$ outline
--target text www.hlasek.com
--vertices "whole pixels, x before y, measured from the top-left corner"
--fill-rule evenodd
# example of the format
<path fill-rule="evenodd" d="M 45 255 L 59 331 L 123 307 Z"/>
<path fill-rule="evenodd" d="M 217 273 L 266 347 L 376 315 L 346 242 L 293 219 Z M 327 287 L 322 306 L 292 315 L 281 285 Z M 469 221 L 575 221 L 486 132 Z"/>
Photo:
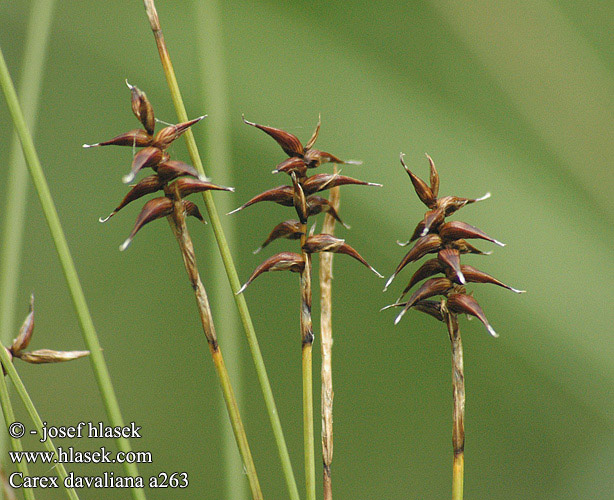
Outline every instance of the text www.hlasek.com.
<path fill-rule="evenodd" d="M 134 452 L 125 452 L 119 451 L 116 453 L 106 449 L 103 445 L 99 450 L 91 451 L 82 451 L 76 450 L 72 447 L 65 448 L 57 447 L 57 459 L 53 452 L 45 451 L 9 451 L 9 456 L 12 463 L 87 463 L 152 463 L 152 456 L 151 452 L 140 451 Z"/>

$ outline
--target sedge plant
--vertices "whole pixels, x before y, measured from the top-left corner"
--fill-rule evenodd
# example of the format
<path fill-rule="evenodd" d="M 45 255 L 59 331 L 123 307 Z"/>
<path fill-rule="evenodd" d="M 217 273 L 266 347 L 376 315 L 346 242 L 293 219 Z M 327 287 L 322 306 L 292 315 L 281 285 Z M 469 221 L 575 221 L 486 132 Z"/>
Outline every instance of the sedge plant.
<path fill-rule="evenodd" d="M 429 254 L 436 254 L 435 258 L 427 260 L 415 272 L 395 303 L 384 308 L 402 308 L 395 320 L 396 325 L 409 309 L 414 309 L 428 314 L 446 324 L 451 345 L 452 358 L 453 412 L 453 465 L 452 500 L 463 500 L 465 430 L 464 426 L 465 404 L 465 388 L 462 344 L 457 315 L 463 314 L 477 317 L 493 337 L 498 337 L 475 298 L 466 289 L 467 283 L 490 283 L 518 293 L 522 292 L 469 265 L 461 265 L 460 256 L 468 253 L 484 255 L 482 251 L 470 244 L 466 239 L 482 239 L 500 246 L 505 245 L 477 228 L 461 221 L 445 222 L 447 218 L 466 205 L 489 198 L 490 192 L 481 198 L 473 199 L 451 196 L 439 197 L 439 175 L 432 159 L 427 155 L 430 167 L 430 180 L 429 185 L 414 174 L 407 166 L 402 153 L 400 160 L 419 198 L 429 209 L 415 228 L 408 242 L 398 244 L 405 246 L 415 242 L 387 281 L 385 291 L 403 268 Z M 412 288 L 423 280 L 422 284 L 407 300 L 403 299 Z M 443 296 L 440 300 L 430 299 L 436 296 Z"/>
<path fill-rule="evenodd" d="M 379 273 L 362 258 L 359 253 L 341 239 L 327 233 L 313 234 L 315 226 L 308 235 L 308 218 L 324 212 L 343 224 L 333 204 L 315 193 L 341 185 L 378 185 L 339 175 L 323 173 L 309 176 L 307 172 L 326 163 L 345 164 L 358 163 L 353 161 L 344 161 L 331 154 L 313 148 L 319 134 L 320 122 L 309 140 L 304 146 L 295 135 L 279 129 L 244 120 L 245 123 L 261 130 L 273 138 L 289 157 L 277 165 L 272 173 L 284 173 L 290 176 L 292 185 L 282 185 L 257 195 L 230 213 L 235 213 L 261 201 L 272 201 L 283 206 L 294 207 L 298 218 L 284 221 L 276 225 L 256 253 L 279 238 L 298 240 L 300 252 L 281 252 L 270 257 L 257 267 L 238 292 L 243 292 L 252 281 L 264 272 L 285 270 L 300 273 L 300 326 L 303 396 L 303 431 L 306 495 L 307 500 L 316 500 L 312 370 L 312 350 L 314 338 L 311 310 L 312 298 L 312 254 L 324 252 L 343 253 L 356 259 L 380 277 Z"/>
<path fill-rule="evenodd" d="M 151 168 L 155 173 L 145 177 L 135 184 L 108 217 L 101 218 L 99 222 L 105 222 L 130 203 L 144 196 L 161 191 L 164 195 L 150 200 L 144 205 L 129 236 L 120 247 L 122 251 L 128 248 L 136 234 L 148 223 L 163 217 L 167 218 L 179 245 L 187 274 L 195 296 L 201 323 L 217 373 L 236 440 L 247 474 L 253 499 L 258 500 L 262 498 L 259 482 L 234 393 L 217 338 L 207 294 L 198 270 L 192 241 L 185 222 L 186 216 L 192 216 L 204 222 L 198 206 L 183 198 L 194 193 L 214 190 L 234 192 L 234 188 L 213 185 L 191 165 L 177 160 L 172 160 L 168 151 L 169 146 L 192 126 L 202 120 L 204 116 L 182 123 L 165 127 L 155 133 L 156 122 L 153 109 L 145 93 L 136 87 L 127 83 L 131 93 L 132 111 L 143 127 L 119 135 L 107 141 L 83 146 L 87 148 L 112 145 L 141 148 L 133 157 L 131 171 L 123 177 L 124 183 L 131 183 L 142 169 Z"/>

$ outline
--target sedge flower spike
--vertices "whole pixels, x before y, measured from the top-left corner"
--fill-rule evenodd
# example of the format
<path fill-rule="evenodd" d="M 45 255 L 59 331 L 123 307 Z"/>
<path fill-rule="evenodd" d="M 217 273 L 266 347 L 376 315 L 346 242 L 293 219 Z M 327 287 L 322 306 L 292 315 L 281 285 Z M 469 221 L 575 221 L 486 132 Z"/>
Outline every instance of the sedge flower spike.
<path fill-rule="evenodd" d="M 145 177 L 135 184 L 111 213 L 107 216 L 99 219 L 101 223 L 105 222 L 130 203 L 144 196 L 161 191 L 165 195 L 148 201 L 143 207 L 129 236 L 120 247 L 120 251 L 127 249 L 140 229 L 148 223 L 163 217 L 170 216 L 180 207 L 185 215 L 194 217 L 205 223 L 204 219 L 197 205 L 182 198 L 194 193 L 212 190 L 234 191 L 234 188 L 215 185 L 199 173 L 192 165 L 176 160 L 171 160 L 167 148 L 190 127 L 202 120 L 205 116 L 174 125 L 169 125 L 155 133 L 155 120 L 153 108 L 145 93 L 136 87 L 126 82 L 131 92 L 131 105 L 134 115 L 141 123 L 144 129 L 135 129 L 104 142 L 83 146 L 90 147 L 111 145 L 128 146 L 141 149 L 133 156 L 130 172 L 123 177 L 123 183 L 132 183 L 142 169 L 151 168 L 154 173 Z"/>
<path fill-rule="evenodd" d="M 470 266 L 461 264 L 461 255 L 467 253 L 486 254 L 467 242 L 468 239 L 481 239 L 503 247 L 505 244 L 491 237 L 481 230 L 462 221 L 452 221 L 446 222 L 446 218 L 465 206 L 490 198 L 490 193 L 478 198 L 465 198 L 453 196 L 439 197 L 439 175 L 431 157 L 427 155 L 430 170 L 429 183 L 421 179 L 410 170 L 401 154 L 400 161 L 410 180 L 418 197 L 428 209 L 423 219 L 417 224 L 410 239 L 406 243 L 396 242 L 402 246 L 413 244 L 386 283 L 385 291 L 405 266 L 419 260 L 428 254 L 436 254 L 436 258 L 426 261 L 413 275 L 397 301 L 384 309 L 402 307 L 395 320 L 395 324 L 399 323 L 407 311 L 412 308 L 430 315 L 445 322 L 447 313 L 465 314 L 477 317 L 493 337 L 497 335 L 478 303 L 466 290 L 465 286 L 469 283 L 491 283 L 517 293 L 524 292 L 503 283 L 491 276 Z M 422 280 L 427 280 L 404 302 L 405 295 Z M 438 295 L 444 298 L 439 302 L 430 298 Z M 444 277 L 433 277 L 442 273 Z"/>

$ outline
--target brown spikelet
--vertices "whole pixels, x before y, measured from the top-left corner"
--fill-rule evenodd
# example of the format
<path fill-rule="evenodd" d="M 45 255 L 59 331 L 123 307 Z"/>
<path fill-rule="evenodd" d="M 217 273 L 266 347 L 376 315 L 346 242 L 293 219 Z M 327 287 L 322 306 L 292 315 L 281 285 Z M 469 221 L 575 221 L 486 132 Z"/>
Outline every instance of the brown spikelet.
<path fill-rule="evenodd" d="M 302 272 L 305 266 L 305 262 L 302 255 L 292 252 L 283 252 L 272 256 L 266 260 L 256 268 L 250 277 L 237 293 L 237 295 L 243 292 L 249 284 L 260 275 L 265 272 L 274 271 L 280 271 L 287 270 L 293 272 Z"/>
<path fill-rule="evenodd" d="M 131 103 L 133 112 L 138 120 L 142 123 L 143 127 L 145 128 L 149 135 L 153 135 L 155 126 L 154 111 L 145 93 L 135 86 L 133 86 L 126 82 L 127 85 L 131 91 Z"/>
<path fill-rule="evenodd" d="M 307 238 L 302 248 L 306 253 L 328 252 L 345 254 L 350 256 L 359 261 L 373 272 L 380 277 L 384 277 L 375 270 L 372 266 L 368 264 L 362 256 L 342 239 L 337 238 L 329 234 L 321 233 L 323 234 L 314 235 Z"/>
<path fill-rule="evenodd" d="M 309 195 L 324 190 L 339 186 L 348 185 L 355 185 L 376 186 L 381 187 L 381 184 L 373 183 L 354 179 L 350 177 L 333 174 L 324 173 L 311 176 L 302 182 L 302 186 L 305 194 Z"/>
<path fill-rule="evenodd" d="M 275 226 L 261 246 L 253 252 L 255 254 L 267 246 L 273 241 L 280 238 L 293 239 L 299 239 L 303 235 L 302 226 L 300 222 L 296 220 L 287 220 Z"/>
<path fill-rule="evenodd" d="M 446 278 L 431 278 L 424 283 L 410 298 L 395 320 L 395 324 L 397 324 L 405 313 L 416 303 L 421 300 L 429 298 L 435 295 L 443 294 L 452 288 L 453 286 L 452 282 Z"/>
<path fill-rule="evenodd" d="M 244 116 L 242 116 L 244 123 L 255 127 L 263 131 L 273 138 L 281 147 L 287 155 L 291 157 L 296 156 L 303 157 L 304 149 L 298 138 L 292 134 L 276 128 L 265 126 L 246 120 Z"/>
<path fill-rule="evenodd" d="M 99 222 L 106 222 L 120 210 L 133 201 L 163 188 L 165 184 L 158 176 L 154 174 L 144 178 L 135 185 L 132 188 L 126 195 L 117 207 L 105 218 L 100 218 Z"/>
<path fill-rule="evenodd" d="M 257 195 L 236 209 L 228 213 L 228 215 L 238 212 L 256 203 L 264 201 L 271 201 L 284 206 L 293 206 L 293 197 L 294 191 L 292 187 L 283 185 L 266 191 Z"/>
<path fill-rule="evenodd" d="M 342 221 L 336 210 L 330 203 L 327 199 L 317 196 L 309 196 L 307 199 L 308 216 L 312 216 L 324 212 L 329 214 L 337 221 L 345 227 L 349 229 L 349 226 Z"/>
<path fill-rule="evenodd" d="M 461 268 L 467 282 L 482 283 L 487 283 L 494 284 L 501 287 L 505 288 L 516 293 L 523 293 L 526 291 L 522 290 L 516 289 L 503 283 L 495 278 L 471 266 L 467 265 L 462 265 Z"/>
<path fill-rule="evenodd" d="M 166 127 L 159 131 L 154 138 L 153 145 L 154 146 L 163 150 L 167 148 L 174 141 L 184 133 L 189 128 L 203 119 L 206 116 L 200 116 L 198 118 L 174 125 Z"/>
<path fill-rule="evenodd" d="M 423 264 L 412 276 L 408 284 L 402 293 L 398 300 L 399 301 L 403 298 L 405 294 L 419 282 L 436 274 L 443 272 L 444 270 L 443 264 L 437 259 L 430 259 Z"/>
<path fill-rule="evenodd" d="M 158 176 L 168 182 L 180 176 L 187 175 L 196 178 L 200 178 L 200 175 L 194 167 L 181 161 L 175 160 L 168 160 L 159 164 L 156 169 Z"/>
<path fill-rule="evenodd" d="M 20 329 L 18 336 L 14 340 L 9 351 L 15 355 L 28 346 L 33 334 L 34 324 L 34 295 L 31 293 L 30 300 L 30 308 L 29 313 L 26 317 Z"/>
<path fill-rule="evenodd" d="M 84 144 L 83 147 L 86 148 L 113 145 L 119 146 L 142 147 L 150 146 L 153 142 L 153 138 L 143 129 L 135 129 L 119 135 L 107 141 L 93 144 Z"/>
<path fill-rule="evenodd" d="M 395 271 L 386 284 L 385 290 L 390 284 L 394 278 L 406 265 L 423 257 L 424 255 L 438 251 L 442 245 L 442 241 L 438 234 L 428 234 L 419 238 L 414 245 L 400 262 Z"/>
<path fill-rule="evenodd" d="M 430 300 L 422 300 L 413 305 L 413 308 L 419 311 L 430 315 L 436 319 L 440 321 L 444 321 L 441 306 L 441 301 Z"/>
<path fill-rule="evenodd" d="M 206 224 L 206 222 L 203 217 L 197 205 L 190 201 L 186 200 L 182 200 L 183 205 L 186 216 L 191 216 L 196 218 L 202 222 Z"/>
<path fill-rule="evenodd" d="M 460 253 L 458 249 L 446 248 L 438 251 L 438 260 L 443 264 L 448 267 L 451 271 L 450 275 L 456 277 L 461 284 L 465 284 L 465 278 L 462 271 L 460 261 Z"/>
<path fill-rule="evenodd" d="M 182 198 L 191 194 L 211 190 L 220 190 L 233 192 L 235 188 L 220 186 L 204 181 L 188 177 L 183 177 L 173 182 L 172 186 L 168 187 L 172 189 L 177 189 L 181 198 Z"/>
<path fill-rule="evenodd" d="M 437 200 L 429 186 L 412 172 L 407 166 L 404 161 L 404 154 L 400 154 L 400 160 L 402 165 L 409 176 L 412 183 L 417 194 L 420 199 L 426 206 L 430 208 L 434 208 Z"/>
<path fill-rule="evenodd" d="M 506 245 L 492 238 L 478 228 L 461 221 L 452 221 L 442 225 L 439 229 L 440 236 L 445 240 L 453 240 L 471 238 L 483 239 L 504 247 Z"/>
<path fill-rule="evenodd" d="M 305 162 L 302 158 L 298 157 L 291 157 L 278 164 L 275 170 L 273 170 L 273 173 L 285 173 L 290 174 L 294 172 L 298 178 L 304 178 L 306 174 L 307 166 Z"/>
<path fill-rule="evenodd" d="M 63 362 L 81 358 L 89 355 L 90 351 L 58 351 L 46 349 L 41 349 L 36 351 L 26 352 L 21 352 L 15 356 L 24 361 L 33 364 L 43 364 Z"/>
<path fill-rule="evenodd" d="M 438 197 L 439 189 L 439 176 L 434 163 L 431 157 L 427 153 L 426 156 L 429 162 L 430 170 L 430 187 L 433 195 L 436 199 Z"/>
<path fill-rule="evenodd" d="M 144 168 L 155 168 L 162 162 L 168 160 L 168 154 L 156 147 L 146 147 L 138 152 L 133 159 L 130 173 L 123 177 L 123 183 L 129 183 L 133 181 L 139 171 Z"/>
<path fill-rule="evenodd" d="M 461 254 L 471 253 L 472 254 L 485 255 L 489 254 L 480 250 L 463 239 L 459 239 L 451 242 L 446 243 L 447 247 L 458 249 Z"/>
<path fill-rule="evenodd" d="M 477 302 L 472 296 L 464 294 L 450 294 L 447 299 L 447 306 L 450 311 L 460 314 L 468 314 L 477 317 L 484 325 L 493 337 L 498 337 L 498 335 L 489 323 L 483 311 Z"/>
<path fill-rule="evenodd" d="M 303 190 L 301 186 L 298 182 L 296 173 L 292 172 L 291 176 L 293 184 L 293 204 L 295 208 L 300 221 L 302 224 L 306 224 L 309 215 L 308 210 L 307 202 Z"/>
<path fill-rule="evenodd" d="M 121 251 L 125 250 L 130 244 L 137 232 L 145 225 L 150 222 L 159 218 L 167 216 L 171 214 L 173 210 L 173 201 L 166 197 L 160 197 L 148 201 L 144 206 L 136 221 L 133 229 L 129 236 L 120 247 Z"/>
<path fill-rule="evenodd" d="M 422 222 L 422 228 L 419 236 L 425 236 L 429 231 L 433 231 L 444 222 L 445 215 L 445 211 L 441 208 L 436 208 L 426 212 L 424 218 Z M 414 234 L 418 231 L 417 227 Z"/>

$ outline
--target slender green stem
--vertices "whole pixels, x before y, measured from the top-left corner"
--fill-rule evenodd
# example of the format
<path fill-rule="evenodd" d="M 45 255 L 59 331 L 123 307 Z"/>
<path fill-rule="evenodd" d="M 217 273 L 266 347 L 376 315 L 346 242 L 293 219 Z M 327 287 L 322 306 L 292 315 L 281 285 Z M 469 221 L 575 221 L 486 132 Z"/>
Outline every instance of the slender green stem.
<path fill-rule="evenodd" d="M 41 439 L 45 436 L 43 432 L 43 423 L 22 381 L 13 365 L 6 348 L 0 346 L 0 361 L 12 382 L 33 423 L 38 434 Z M 68 475 L 64 466 L 59 460 L 54 465 L 58 476 L 63 482 Z M 47 435 L 47 439 L 43 443 L 46 449 L 53 454 L 56 460 L 58 456 L 56 448 L 51 439 Z M 68 496 L 71 500 L 78 500 L 79 498 L 74 488 L 66 488 Z"/>
<path fill-rule="evenodd" d="M 247 305 L 243 294 L 236 295 L 241 286 L 231 253 L 212 196 L 210 192 L 204 192 L 203 196 L 214 233 L 239 313 L 248 342 L 272 428 L 289 494 L 291 500 L 300 500 L 298 490 L 278 413 L 262 355 Z M 187 115 L 176 78 L 164 39 L 158 17 L 153 0 L 144 0 L 146 10 L 158 48 L 163 68 L 174 104 L 179 121 L 187 121 Z M 206 175 L 200 157 L 192 132 L 188 129 L 184 135 L 192 163 L 201 174 Z"/>
<path fill-rule="evenodd" d="M 3 213 L 4 221 L 0 253 L 0 343 L 10 343 L 14 332 L 17 291 L 21 266 L 22 245 L 27 201 L 28 174 L 17 134 L 13 134 L 8 164 L 9 168 L 6 190 L 6 201 Z M 19 89 L 19 94 L 24 105 L 23 109 L 25 120 L 33 131 L 39 102 L 46 51 L 52 22 L 55 0 L 34 0 L 32 4 L 28 24 Z M 5 461 L 6 436 L 3 432 L 0 436 L 0 462 Z"/>
<path fill-rule="evenodd" d="M 453 409 L 453 467 L 452 500 L 463 500 L 464 466 L 464 455 L 465 433 L 464 424 L 465 402 L 465 390 L 464 377 L 463 354 L 462 343 L 457 318 L 455 314 L 446 311 L 445 316 L 451 342 L 452 358 L 452 375 L 454 408 Z"/>
<path fill-rule="evenodd" d="M 304 448 L 304 458 L 306 489 L 306 500 L 316 500 L 315 469 L 315 451 L 314 428 L 312 367 L 312 350 L 314 337 L 312 323 L 311 308 L 312 304 L 311 281 L 311 255 L 303 250 L 302 254 L 305 264 L 300 279 L 300 293 L 301 297 L 300 312 L 300 323 L 302 347 L 302 376 L 303 398 L 303 426 Z M 301 227 L 302 233 L 300 242 L 302 250 L 306 242 L 307 228 L 305 223 Z M 301 189 L 301 196 L 304 204 L 304 195 Z"/>
<path fill-rule="evenodd" d="M 85 344 L 91 353 L 90 357 L 95 376 L 111 425 L 122 427 L 123 421 L 111 379 L 75 267 L 44 173 L 21 109 L 3 54 L 0 48 L 0 85 L 3 90 L 8 107 L 21 142 L 27 165 L 54 243 L 80 325 Z M 129 440 L 119 437 L 116 441 L 120 450 L 127 453 L 131 450 Z M 125 472 L 131 476 L 138 476 L 138 470 L 135 464 L 124 463 Z M 145 500 L 145 495 L 142 489 L 132 488 L 131 492 L 134 500 Z"/>
<path fill-rule="evenodd" d="M 1 403 L 5 424 L 7 427 L 15 421 L 15 417 L 4 374 L 0 374 L 0 405 Z M 16 462 L 17 469 L 22 475 L 22 477 L 26 477 L 30 476 L 26 462 L 18 461 Z M 13 450 L 17 452 L 24 451 L 20 439 L 10 436 L 11 445 Z M 24 488 L 24 496 L 26 500 L 35 500 L 34 494 L 32 488 Z M 0 346 L 0 349 L 4 350 L 3 346 Z"/>
<path fill-rule="evenodd" d="M 235 436 L 236 443 L 239 449 L 245 468 L 254 500 L 262 500 L 262 495 L 255 467 L 233 389 L 230 380 L 218 342 L 206 289 L 203 284 L 196 263 L 196 259 L 192 241 L 186 226 L 183 212 L 185 209 L 177 188 L 175 184 L 174 210 L 172 215 L 168 217 L 171 227 L 179 245 L 187 274 L 194 291 L 203 330 L 209 346 L 221 387 L 228 413 Z"/>
<path fill-rule="evenodd" d="M 233 185 L 230 109 L 230 97 L 227 90 L 227 76 L 223 35 L 223 20 L 219 0 L 198 0 L 193 2 L 194 7 L 197 38 L 204 107 L 214 123 L 204 136 L 204 159 L 206 164 L 210 165 L 210 175 L 219 185 Z M 212 300 L 214 317 L 224 318 L 224 330 L 230 333 L 224 337 L 224 352 L 238 403 L 241 404 L 243 384 L 241 355 L 243 350 L 238 314 L 235 306 L 226 299 L 229 288 L 222 263 L 216 259 L 211 259 L 207 266 L 210 277 L 208 288 L 211 294 L 219 300 Z M 235 479 L 243 473 L 243 465 L 235 444 L 233 433 L 226 419 L 225 410 L 220 407 L 222 438 L 222 451 L 224 467 L 225 499 L 230 500 L 241 500 L 247 496 L 246 482 Z M 236 219 L 228 218 L 226 225 L 226 237 L 231 247 L 236 240 Z M 231 198 L 226 196 L 216 197 L 216 205 L 222 214 L 231 210 Z M 212 247 L 217 244 L 211 242 Z"/>

